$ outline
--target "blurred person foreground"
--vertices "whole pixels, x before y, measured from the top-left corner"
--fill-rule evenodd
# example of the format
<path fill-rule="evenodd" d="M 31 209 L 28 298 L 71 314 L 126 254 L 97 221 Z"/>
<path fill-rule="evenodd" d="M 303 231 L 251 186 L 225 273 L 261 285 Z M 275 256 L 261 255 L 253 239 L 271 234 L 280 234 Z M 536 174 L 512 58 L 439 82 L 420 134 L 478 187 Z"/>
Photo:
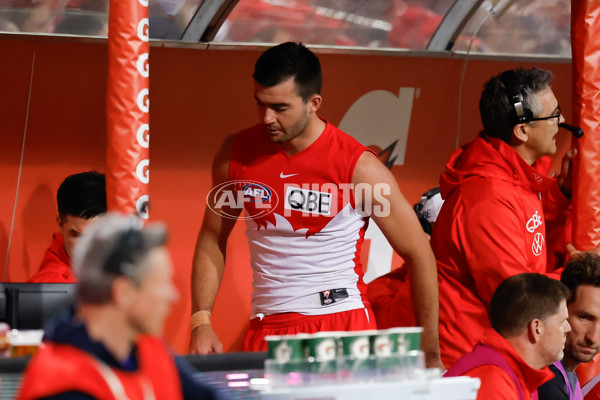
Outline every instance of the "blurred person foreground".
<path fill-rule="evenodd" d="M 64 313 L 46 329 L 43 345 L 29 363 L 23 377 L 19 399 L 35 399 L 49 397 L 57 399 L 121 398 L 138 399 L 215 399 L 219 396 L 214 390 L 194 380 L 192 368 L 181 359 L 175 359 L 170 349 L 160 337 L 164 322 L 171 305 L 178 295 L 172 281 L 172 267 L 169 254 L 165 246 L 167 230 L 160 224 L 143 225 L 139 217 L 108 214 L 99 218 L 87 227 L 76 246 L 73 259 L 78 279 L 77 304 L 74 311 Z"/>

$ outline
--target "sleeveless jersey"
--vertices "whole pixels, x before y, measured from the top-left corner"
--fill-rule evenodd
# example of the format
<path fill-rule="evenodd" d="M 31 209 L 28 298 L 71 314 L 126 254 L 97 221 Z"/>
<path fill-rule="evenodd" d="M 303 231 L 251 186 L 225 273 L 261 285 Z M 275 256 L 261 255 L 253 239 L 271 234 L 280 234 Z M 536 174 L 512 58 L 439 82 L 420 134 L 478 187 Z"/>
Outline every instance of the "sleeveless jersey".
<path fill-rule="evenodd" d="M 291 156 L 282 149 L 280 145 L 269 141 L 261 124 L 238 133 L 234 142 L 229 167 L 229 180 L 236 183 L 236 189 L 242 193 L 247 226 L 246 233 L 250 249 L 253 274 L 252 317 L 289 312 L 295 312 L 307 315 L 322 315 L 365 307 L 361 294 L 366 293 L 360 259 L 360 250 L 368 220 L 355 210 L 352 177 L 358 159 L 368 148 L 327 122 L 325 130 L 314 143 L 302 151 Z"/>

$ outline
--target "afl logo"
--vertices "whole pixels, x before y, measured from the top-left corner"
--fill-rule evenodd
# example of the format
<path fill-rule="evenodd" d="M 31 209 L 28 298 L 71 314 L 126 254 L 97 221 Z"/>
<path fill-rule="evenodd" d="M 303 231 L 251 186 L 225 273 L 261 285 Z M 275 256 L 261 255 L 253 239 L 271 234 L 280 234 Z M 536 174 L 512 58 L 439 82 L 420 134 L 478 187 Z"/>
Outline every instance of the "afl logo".
<path fill-rule="evenodd" d="M 244 197 L 254 202 L 260 202 L 260 203 L 268 201 L 272 195 L 272 191 L 266 186 L 259 183 L 249 183 L 244 185 L 242 190 Z"/>
<path fill-rule="evenodd" d="M 540 256 L 542 253 L 543 248 L 545 239 L 542 233 L 539 232 L 534 235 L 534 237 L 532 245 L 532 251 L 535 256 Z"/>
<path fill-rule="evenodd" d="M 208 207 L 215 213 L 225 218 L 249 220 L 263 217 L 273 212 L 278 204 L 278 195 L 268 186 L 259 182 L 243 180 L 233 180 L 224 182 L 212 188 L 208 194 L 206 199 Z M 243 215 L 239 215 L 246 205 L 248 208 Z"/>

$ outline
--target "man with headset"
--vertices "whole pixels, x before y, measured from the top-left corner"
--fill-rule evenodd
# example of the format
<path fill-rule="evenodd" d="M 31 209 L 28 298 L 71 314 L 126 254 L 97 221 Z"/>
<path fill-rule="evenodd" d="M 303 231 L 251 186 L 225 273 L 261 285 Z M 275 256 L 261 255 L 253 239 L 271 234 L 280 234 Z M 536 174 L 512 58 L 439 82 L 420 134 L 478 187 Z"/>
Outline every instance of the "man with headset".
<path fill-rule="evenodd" d="M 555 180 L 547 176 L 552 161 L 547 156 L 557 153 L 556 137 L 560 123 L 564 122 L 559 104 L 550 86 L 553 78 L 551 72 L 535 68 L 510 70 L 490 79 L 484 86 L 479 105 L 484 130 L 474 141 L 455 151 L 451 156 L 440 179 L 441 194 L 445 201 L 433 230 L 431 243 L 437 261 L 440 296 L 440 345 L 444 364 L 448 367 L 471 349 L 489 326 L 488 312 L 490 300 L 497 286 L 506 278 L 524 272 L 547 273 L 556 267 L 546 260 L 556 246 L 564 250 L 567 240 L 562 236 L 567 219 L 571 193 L 570 162 L 577 152 L 573 148 L 564 156 L 561 174 Z"/>

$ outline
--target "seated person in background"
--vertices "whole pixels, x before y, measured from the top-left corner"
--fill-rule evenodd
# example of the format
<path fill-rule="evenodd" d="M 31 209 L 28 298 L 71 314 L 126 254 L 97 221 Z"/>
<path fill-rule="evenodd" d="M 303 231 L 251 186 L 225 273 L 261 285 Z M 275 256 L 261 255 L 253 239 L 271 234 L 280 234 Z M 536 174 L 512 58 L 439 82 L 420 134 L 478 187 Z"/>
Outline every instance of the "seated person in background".
<path fill-rule="evenodd" d="M 546 367 L 563 358 L 563 351 L 566 333 L 570 331 L 566 301 L 569 296 L 569 289 L 561 282 L 537 273 L 523 273 L 511 277 L 503 281 L 494 292 L 490 304 L 490 320 L 492 328 L 487 330 L 471 352 L 461 357 L 447 372 L 444 376 L 459 376 L 463 375 L 480 378 L 481 384 L 477 399 L 482 400 L 504 400 L 532 399 L 532 395 L 540 385 L 551 379 L 555 375 Z"/>
<path fill-rule="evenodd" d="M 367 284 L 367 296 L 372 308 L 379 329 L 403 326 L 414 326 L 416 322 L 412 310 L 412 303 L 408 286 L 406 265 L 404 263 L 399 267 Z M 422 227 L 427 235 L 431 234 L 433 227 L 443 203 L 439 188 L 434 188 L 424 193 L 418 203 L 413 206 Z"/>
<path fill-rule="evenodd" d="M 73 247 L 83 230 L 95 217 L 106 212 L 107 208 L 106 199 L 105 175 L 94 171 L 89 171 L 68 176 L 60 185 L 57 194 L 58 215 L 57 220 L 59 227 L 59 231 L 53 234 L 53 238 L 50 246 L 46 251 L 38 271 L 30 278 L 28 282 L 40 283 L 44 282 L 53 283 L 71 283 L 76 282 L 76 278 L 72 271 L 70 259 Z"/>
<path fill-rule="evenodd" d="M 568 320 L 572 329 L 567 335 L 562 361 L 557 361 L 549 367 L 555 374 L 555 378 L 538 388 L 539 400 L 582 400 L 583 396 L 578 378 L 575 372 L 580 363 L 591 362 L 600 348 L 600 256 L 592 253 L 582 253 L 570 260 L 561 276 L 561 281 L 571 290 L 571 296 L 567 302 L 569 314 Z"/>
<path fill-rule="evenodd" d="M 217 393 L 193 380 L 191 367 L 182 360 L 175 360 L 165 343 L 155 335 L 160 335 L 171 305 L 178 295 L 172 280 L 172 265 L 165 244 L 166 232 L 163 227 L 155 224 L 144 227 L 139 217 L 109 214 L 100 218 L 86 229 L 76 246 L 73 259 L 78 279 L 78 302 L 74 313 L 65 312 L 46 329 L 44 344 L 29 363 L 23 377 L 19 399 L 132 399 L 216 399 Z"/>

